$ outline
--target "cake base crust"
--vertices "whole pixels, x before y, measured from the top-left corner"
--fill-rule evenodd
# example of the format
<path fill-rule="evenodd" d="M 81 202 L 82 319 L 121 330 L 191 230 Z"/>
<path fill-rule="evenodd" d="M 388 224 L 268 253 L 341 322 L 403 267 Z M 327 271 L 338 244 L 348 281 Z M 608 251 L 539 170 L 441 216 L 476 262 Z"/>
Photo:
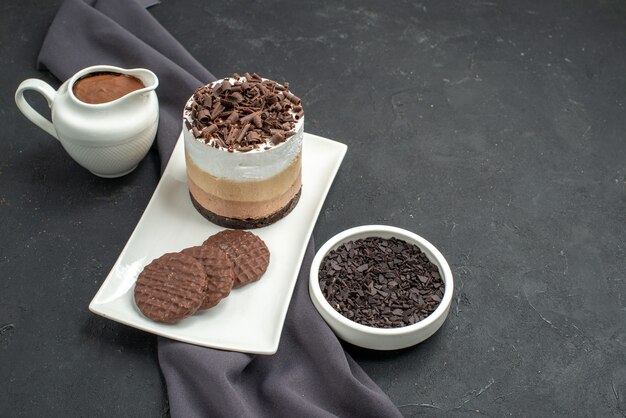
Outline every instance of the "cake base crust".
<path fill-rule="evenodd" d="M 289 201 L 287 205 L 278 211 L 266 217 L 253 219 L 250 218 L 246 219 L 232 218 L 222 216 L 214 213 L 208 210 L 199 204 L 191 193 L 189 193 L 193 205 L 198 212 L 204 217 L 215 224 L 225 227 L 235 229 L 250 229 L 264 227 L 274 223 L 286 216 L 294 209 L 298 202 L 301 195 L 301 187 L 297 194 Z"/>

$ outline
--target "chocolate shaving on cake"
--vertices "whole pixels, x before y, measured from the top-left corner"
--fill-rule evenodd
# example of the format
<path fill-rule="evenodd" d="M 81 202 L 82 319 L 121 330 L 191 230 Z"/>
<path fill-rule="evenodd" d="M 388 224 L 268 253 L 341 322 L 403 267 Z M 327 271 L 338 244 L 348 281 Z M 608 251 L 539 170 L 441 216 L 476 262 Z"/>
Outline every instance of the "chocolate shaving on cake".
<path fill-rule="evenodd" d="M 196 89 L 192 100 L 186 109 L 189 115 L 185 120 L 185 124 L 197 139 L 214 147 L 243 152 L 261 148 L 266 149 L 266 145 L 278 145 L 295 134 L 294 129 L 297 123 L 304 115 L 300 99 L 289 91 L 289 83 L 280 84 L 270 80 L 264 80 L 257 74 L 246 73 L 242 76 L 236 73 L 230 78 Z"/>

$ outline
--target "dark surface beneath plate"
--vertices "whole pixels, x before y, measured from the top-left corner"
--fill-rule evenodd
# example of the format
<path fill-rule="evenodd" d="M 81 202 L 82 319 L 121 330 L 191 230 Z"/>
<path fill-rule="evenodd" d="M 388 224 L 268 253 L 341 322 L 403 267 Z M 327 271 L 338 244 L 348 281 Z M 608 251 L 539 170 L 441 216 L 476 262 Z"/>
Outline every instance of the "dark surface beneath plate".
<path fill-rule="evenodd" d="M 278 81 L 288 81 L 306 106 L 306 131 L 346 143 L 350 147 L 313 232 L 318 246 L 337 232 L 361 224 L 381 223 L 406 228 L 427 238 L 444 253 L 455 274 L 455 298 L 448 320 L 437 334 L 418 346 L 389 353 L 345 347 L 407 416 L 585 416 L 624 417 L 626 413 L 626 3 L 620 1 L 398 1 L 256 2 L 248 4 L 165 0 L 149 10 L 201 63 L 218 77 L 251 70 Z M 56 141 L 22 117 L 13 103 L 13 93 L 21 80 L 36 76 L 58 86 L 58 81 L 35 69 L 36 55 L 60 1 L 1 1 L 0 6 L 1 127 L 0 158 L 0 416 L 168 416 L 165 386 L 157 364 L 155 337 L 89 313 L 87 307 L 130 236 L 158 181 L 159 161 L 154 151 L 128 176 L 113 180 L 99 179 L 72 162 Z M 42 109 L 44 100 L 33 98 Z"/>

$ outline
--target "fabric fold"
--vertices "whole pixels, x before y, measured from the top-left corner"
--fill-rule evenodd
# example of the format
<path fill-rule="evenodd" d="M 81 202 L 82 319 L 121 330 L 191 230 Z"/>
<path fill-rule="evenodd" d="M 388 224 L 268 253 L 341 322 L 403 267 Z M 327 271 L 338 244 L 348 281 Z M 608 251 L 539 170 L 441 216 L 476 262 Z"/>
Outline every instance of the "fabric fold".
<path fill-rule="evenodd" d="M 401 417 L 400 412 L 386 395 L 344 350 L 341 344 L 316 311 L 308 296 L 308 272 L 315 251 L 312 239 L 308 245 L 285 322 L 277 353 L 269 356 L 224 351 L 191 345 L 158 337 L 158 359 L 166 383 L 171 415 L 175 417 L 378 417 Z M 59 10 L 44 41 L 38 60 L 39 68 L 47 69 L 60 80 L 65 80 L 84 67 L 100 64 L 116 65 L 124 68 L 143 67 L 154 71 L 161 83 L 157 91 L 160 107 L 160 121 L 156 144 L 164 170 L 182 127 L 182 111 L 185 103 L 197 87 L 212 81 L 216 78 L 191 56 L 153 17 L 150 13 L 133 0 L 66 0 Z"/>
<path fill-rule="evenodd" d="M 133 0 L 66 0 L 59 9 L 44 40 L 37 62 L 39 68 L 48 70 L 62 82 L 83 68 L 94 65 L 106 64 L 125 68 L 144 67 L 153 71 L 159 79 L 160 85 L 156 92 L 159 99 L 160 113 L 159 127 L 155 143 L 161 160 L 161 173 L 165 168 L 182 128 L 182 111 L 186 102 L 197 87 L 215 80 L 214 76 L 193 58 L 180 43 L 167 32 L 150 13 Z"/>

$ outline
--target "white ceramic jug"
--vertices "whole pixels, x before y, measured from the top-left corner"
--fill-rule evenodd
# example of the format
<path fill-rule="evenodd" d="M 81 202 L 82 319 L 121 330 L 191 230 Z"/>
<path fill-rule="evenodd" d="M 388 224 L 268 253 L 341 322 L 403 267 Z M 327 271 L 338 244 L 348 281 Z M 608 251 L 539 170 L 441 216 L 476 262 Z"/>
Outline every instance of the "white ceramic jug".
<path fill-rule="evenodd" d="M 103 177 L 118 177 L 130 173 L 145 156 L 153 143 L 157 130 L 159 113 L 157 96 L 155 90 L 158 85 L 158 79 L 154 73 L 146 69 L 124 69 L 112 66 L 99 65 L 86 68 L 78 72 L 68 80 L 56 91 L 49 84 L 37 79 L 28 79 L 22 82 L 16 91 L 15 100 L 18 107 L 29 120 L 60 141 L 63 147 L 74 160 L 94 174 Z M 120 98 L 105 103 L 95 104 L 86 103 L 78 99 L 73 92 L 73 86 L 80 79 L 88 75 L 99 73 L 120 73 L 138 78 L 145 87 L 131 92 Z M 26 90 L 33 90 L 43 95 L 51 109 L 51 122 L 31 107 L 23 96 Z"/>

